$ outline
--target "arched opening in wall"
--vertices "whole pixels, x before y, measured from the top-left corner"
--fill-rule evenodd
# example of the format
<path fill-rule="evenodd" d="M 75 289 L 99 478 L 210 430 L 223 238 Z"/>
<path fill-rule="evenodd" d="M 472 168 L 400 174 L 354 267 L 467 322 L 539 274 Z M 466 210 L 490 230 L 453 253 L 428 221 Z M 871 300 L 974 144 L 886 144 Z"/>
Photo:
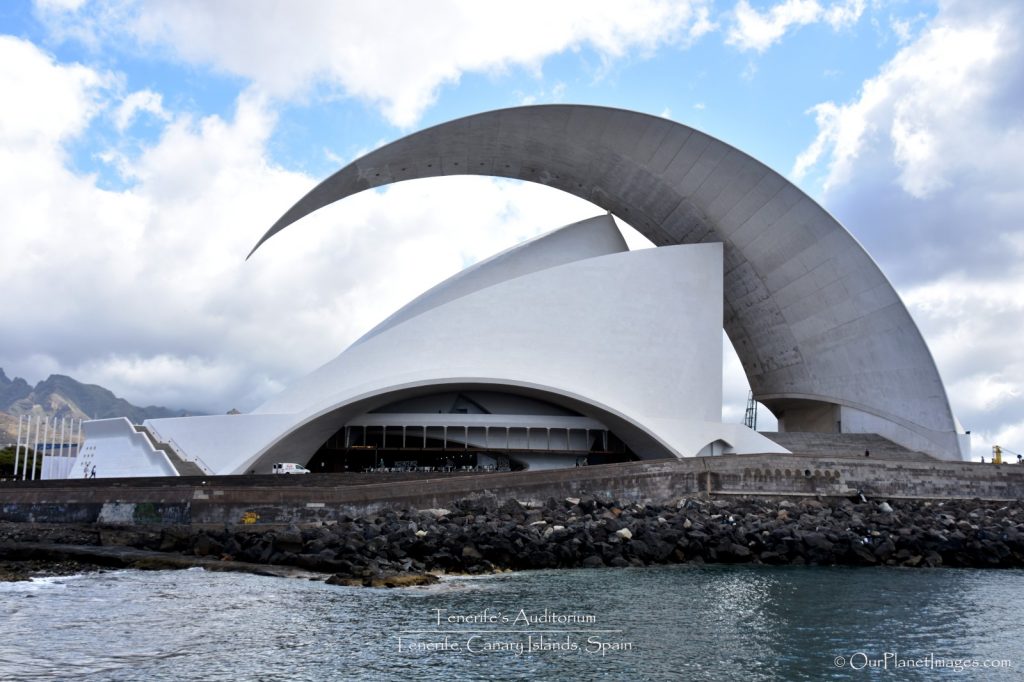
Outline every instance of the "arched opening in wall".
<path fill-rule="evenodd" d="M 603 420 L 552 400 L 552 395 L 531 395 L 478 388 L 444 390 L 398 399 L 348 419 L 319 448 L 307 465 L 314 472 L 506 471 L 569 468 L 636 460 L 638 456 Z"/>
<path fill-rule="evenodd" d="M 718 456 L 736 453 L 734 447 L 729 443 L 720 439 L 716 439 L 703 447 L 698 454 L 698 456 Z"/>

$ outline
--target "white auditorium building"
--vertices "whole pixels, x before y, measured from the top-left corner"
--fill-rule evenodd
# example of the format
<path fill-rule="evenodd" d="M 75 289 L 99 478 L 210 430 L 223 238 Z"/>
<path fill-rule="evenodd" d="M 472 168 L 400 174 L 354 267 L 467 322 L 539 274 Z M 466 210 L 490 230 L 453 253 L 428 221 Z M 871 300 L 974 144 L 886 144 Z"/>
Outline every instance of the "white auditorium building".
<path fill-rule="evenodd" d="M 451 277 L 401 308 L 326 364 L 248 414 L 155 419 L 136 426 L 123 419 L 85 422 L 85 443 L 71 475 L 96 467 L 97 477 L 269 473 L 275 462 L 307 464 L 315 471 L 466 467 L 545 469 L 642 459 L 787 452 L 782 446 L 743 425 L 722 423 L 722 328 L 731 337 L 756 398 L 778 417 L 780 431 L 876 433 L 905 447 L 947 460 L 964 458 L 966 444 L 927 346 L 899 297 L 869 255 L 833 217 L 783 177 L 744 153 L 689 127 L 657 117 L 601 107 L 547 105 L 493 111 L 434 126 L 369 153 L 321 183 L 284 215 L 256 245 L 320 207 L 373 187 L 420 177 L 466 174 L 501 176 L 545 184 L 583 197 L 605 211 L 504 251 Z M 648 237 L 658 248 L 629 251 L 612 213 Z"/>

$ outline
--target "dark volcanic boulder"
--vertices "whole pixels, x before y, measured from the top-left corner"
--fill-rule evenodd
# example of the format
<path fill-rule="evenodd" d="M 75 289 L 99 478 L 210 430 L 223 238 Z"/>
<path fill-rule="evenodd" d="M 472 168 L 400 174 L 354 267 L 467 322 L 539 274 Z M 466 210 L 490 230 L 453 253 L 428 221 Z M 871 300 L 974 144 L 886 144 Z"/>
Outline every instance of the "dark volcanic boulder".
<path fill-rule="evenodd" d="M 273 543 L 275 550 L 283 552 L 299 552 L 303 550 L 304 541 L 301 533 L 298 528 L 294 526 L 290 526 L 289 528 L 283 531 L 279 531 L 274 534 Z"/>

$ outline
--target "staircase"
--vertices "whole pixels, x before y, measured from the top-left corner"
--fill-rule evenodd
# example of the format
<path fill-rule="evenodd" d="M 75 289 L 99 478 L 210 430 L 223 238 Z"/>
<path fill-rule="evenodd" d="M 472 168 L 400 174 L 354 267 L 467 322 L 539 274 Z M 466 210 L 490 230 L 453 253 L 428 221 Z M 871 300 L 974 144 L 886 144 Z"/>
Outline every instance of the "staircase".
<path fill-rule="evenodd" d="M 791 451 L 793 454 L 832 457 L 855 457 L 864 458 L 865 451 L 869 452 L 872 459 L 912 461 L 934 461 L 936 458 L 921 452 L 911 450 L 895 443 L 877 434 L 782 432 L 760 432 L 766 437 Z"/>
<path fill-rule="evenodd" d="M 208 475 L 197 464 L 182 459 L 168 444 L 158 441 L 145 425 L 132 425 L 137 432 L 144 434 L 153 445 L 154 448 L 163 452 L 168 458 L 172 465 L 180 476 L 203 476 Z"/>

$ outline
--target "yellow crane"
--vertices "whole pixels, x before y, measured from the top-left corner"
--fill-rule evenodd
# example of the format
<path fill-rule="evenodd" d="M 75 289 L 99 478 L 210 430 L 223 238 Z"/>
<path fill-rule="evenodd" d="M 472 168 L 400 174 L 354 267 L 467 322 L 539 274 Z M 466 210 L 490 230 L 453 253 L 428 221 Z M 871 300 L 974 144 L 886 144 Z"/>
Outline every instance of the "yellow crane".
<path fill-rule="evenodd" d="M 1004 452 L 1008 454 L 1015 455 L 1019 458 L 1024 455 L 1002 447 L 998 445 L 994 445 L 992 449 L 993 454 L 992 461 L 993 464 L 1003 464 L 1002 456 Z"/>

